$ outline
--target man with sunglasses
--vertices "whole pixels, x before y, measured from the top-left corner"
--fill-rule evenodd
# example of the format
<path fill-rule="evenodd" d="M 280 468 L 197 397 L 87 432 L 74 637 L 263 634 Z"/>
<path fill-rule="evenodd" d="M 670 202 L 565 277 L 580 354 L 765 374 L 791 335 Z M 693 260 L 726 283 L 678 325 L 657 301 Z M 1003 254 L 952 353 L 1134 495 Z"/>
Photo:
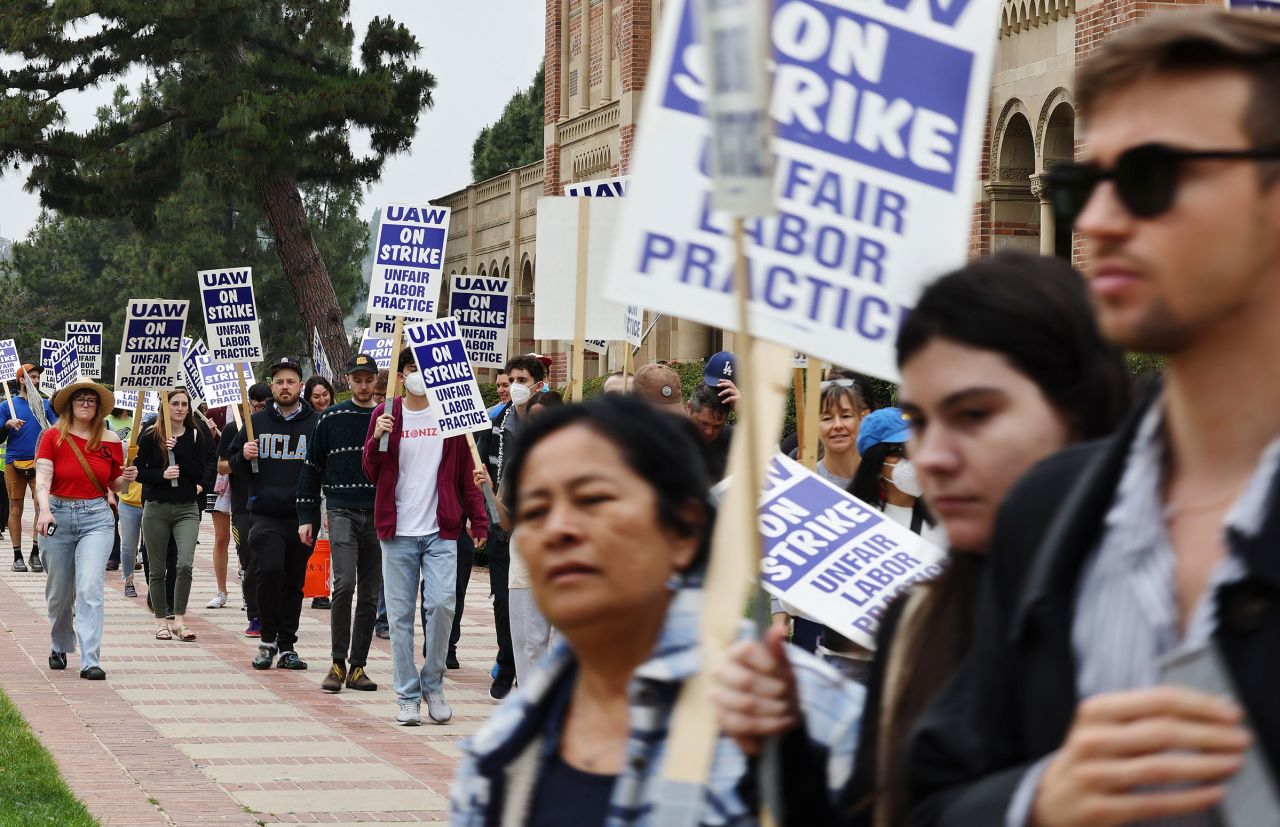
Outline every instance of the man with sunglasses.
<path fill-rule="evenodd" d="M 1006 499 L 995 533 L 970 651 L 957 676 L 918 722 L 906 758 L 915 805 L 911 824 L 1087 825 L 1091 827 L 1152 822 L 1175 825 L 1274 824 L 1280 752 L 1280 487 L 1280 185 L 1280 16 L 1219 12 L 1159 16 L 1114 36 L 1082 63 L 1075 96 L 1084 124 L 1082 162 L 1055 167 L 1050 177 L 1059 220 L 1071 222 L 1084 240 L 1083 265 L 1102 331 L 1118 348 L 1168 356 L 1166 378 L 1114 437 L 1059 453 L 1031 472 Z"/>

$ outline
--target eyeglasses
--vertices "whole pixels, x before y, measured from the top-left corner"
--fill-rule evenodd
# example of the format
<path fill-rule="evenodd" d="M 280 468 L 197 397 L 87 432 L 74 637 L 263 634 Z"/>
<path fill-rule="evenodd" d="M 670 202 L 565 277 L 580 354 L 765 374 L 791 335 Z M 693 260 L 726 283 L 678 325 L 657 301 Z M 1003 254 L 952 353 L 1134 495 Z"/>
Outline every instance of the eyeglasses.
<path fill-rule="evenodd" d="M 1049 190 L 1058 226 L 1072 227 L 1087 205 L 1097 185 L 1106 180 L 1114 181 L 1118 197 L 1127 210 L 1135 217 L 1144 219 L 1155 218 L 1168 210 L 1175 200 L 1181 163 L 1194 160 L 1259 160 L 1280 159 L 1280 149 L 1212 150 L 1181 150 L 1161 144 L 1152 143 L 1131 148 L 1120 155 L 1111 169 L 1105 169 L 1093 162 L 1066 162 L 1053 167 L 1049 172 Z"/>
<path fill-rule="evenodd" d="M 87 407 L 90 406 L 96 406 L 98 401 L 97 396 L 87 396 L 83 397 L 78 397 L 71 400 L 75 404 Z"/>
<path fill-rule="evenodd" d="M 847 378 L 828 380 L 820 382 L 820 390 L 824 391 L 833 386 L 847 388 L 858 388 L 859 384 L 858 380 Z"/>

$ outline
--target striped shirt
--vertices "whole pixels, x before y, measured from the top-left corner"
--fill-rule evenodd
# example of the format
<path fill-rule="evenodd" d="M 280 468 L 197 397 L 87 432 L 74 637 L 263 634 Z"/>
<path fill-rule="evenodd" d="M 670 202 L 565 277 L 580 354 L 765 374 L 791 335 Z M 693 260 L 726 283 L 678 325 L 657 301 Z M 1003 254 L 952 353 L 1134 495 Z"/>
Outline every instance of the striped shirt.
<path fill-rule="evenodd" d="M 668 725 L 681 686 L 703 666 L 698 643 L 701 585 L 688 581 L 670 602 L 666 621 L 652 656 L 636 670 L 629 686 L 630 731 L 623 768 L 616 778 L 604 827 L 671 827 L 678 822 L 669 808 L 673 798 L 684 798 L 689 791 L 660 778 L 666 758 Z M 547 758 L 537 722 L 546 720 L 558 683 L 574 668 L 573 653 L 562 637 L 526 682 L 500 707 L 480 731 L 464 745 L 464 759 L 455 778 L 451 796 L 452 827 L 481 827 L 491 824 L 525 823 L 541 766 Z M 799 648 L 788 647 L 806 721 L 806 734 L 817 751 L 826 756 L 827 788 L 833 801 L 851 775 L 865 695 L 863 688 L 844 680 L 833 670 Z M 757 820 L 752 803 L 743 793 L 754 786 L 749 776 L 752 764 L 730 738 L 718 737 L 707 782 L 692 791 L 691 801 L 676 801 L 682 822 L 686 803 L 692 804 L 692 824 L 755 827 Z"/>
<path fill-rule="evenodd" d="M 1228 555 L 1214 570 L 1183 632 L 1180 628 L 1175 582 L 1175 554 L 1166 531 L 1165 507 L 1161 494 L 1165 449 L 1160 405 L 1148 411 L 1132 444 L 1097 548 L 1084 565 L 1077 589 L 1072 635 L 1078 697 L 1085 698 L 1104 693 L 1153 687 L 1160 684 L 1160 663 L 1169 655 L 1208 644 L 1217 626 L 1215 595 L 1219 587 L 1245 578 L 1246 566 L 1227 543 Z M 1278 438 L 1263 451 L 1255 470 L 1224 521 L 1223 532 L 1236 531 L 1244 537 L 1257 537 L 1266 517 L 1270 488 L 1280 466 L 1280 442 Z M 1036 764 L 1024 778 L 1012 802 L 1007 823 L 1011 827 L 1026 825 L 1037 782 L 1052 754 Z M 1181 817 L 1141 823 L 1171 827 L 1214 827 L 1221 823 L 1214 810 Z"/>

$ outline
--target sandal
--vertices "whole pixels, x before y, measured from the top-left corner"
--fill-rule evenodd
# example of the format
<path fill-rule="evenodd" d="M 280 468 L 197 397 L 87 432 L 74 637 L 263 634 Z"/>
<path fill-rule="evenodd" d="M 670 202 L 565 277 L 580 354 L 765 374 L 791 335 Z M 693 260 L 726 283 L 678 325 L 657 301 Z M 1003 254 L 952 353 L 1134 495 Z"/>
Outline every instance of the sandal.
<path fill-rule="evenodd" d="M 174 629 L 174 633 L 180 641 L 187 642 L 191 642 L 196 640 L 196 634 L 188 629 L 184 626 Z"/>
<path fill-rule="evenodd" d="M 156 632 L 155 639 L 165 641 L 172 640 L 172 633 L 170 629 L 166 627 L 160 629 Z"/>

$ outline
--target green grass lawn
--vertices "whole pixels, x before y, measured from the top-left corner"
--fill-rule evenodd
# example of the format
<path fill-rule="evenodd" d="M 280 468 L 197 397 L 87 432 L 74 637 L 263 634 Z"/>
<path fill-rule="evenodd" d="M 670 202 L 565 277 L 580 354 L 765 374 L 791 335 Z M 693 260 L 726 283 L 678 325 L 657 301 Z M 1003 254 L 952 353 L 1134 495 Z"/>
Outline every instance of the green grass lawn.
<path fill-rule="evenodd" d="M 61 827 L 90 827 L 98 825 L 97 821 L 71 792 L 60 776 L 54 760 L 38 741 L 7 696 L 0 692 L 0 772 L 0 825 L 57 825 Z"/>

